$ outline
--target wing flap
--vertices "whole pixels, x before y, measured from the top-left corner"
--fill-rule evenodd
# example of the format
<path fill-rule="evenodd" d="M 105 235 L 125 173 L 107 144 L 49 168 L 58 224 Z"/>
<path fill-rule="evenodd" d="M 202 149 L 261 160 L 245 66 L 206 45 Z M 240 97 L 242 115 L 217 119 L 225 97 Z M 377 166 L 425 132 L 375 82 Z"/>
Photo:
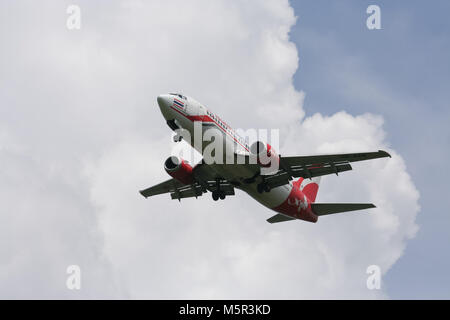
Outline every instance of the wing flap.
<path fill-rule="evenodd" d="M 361 210 L 377 207 L 373 204 L 369 203 L 312 203 L 311 208 L 314 213 L 319 216 L 338 213 L 350 211 Z"/>
<path fill-rule="evenodd" d="M 202 195 L 203 193 L 202 187 L 198 185 L 194 184 L 193 184 L 181 189 L 177 189 L 173 192 L 171 192 L 171 199 L 175 199 L 179 200 L 183 198 L 198 197 Z"/>
<path fill-rule="evenodd" d="M 352 170 L 350 162 L 368 160 L 386 157 L 391 157 L 390 154 L 382 150 L 375 152 L 356 153 L 336 154 L 322 155 L 304 156 L 297 156 L 279 157 L 281 170 L 276 173 L 274 179 L 273 186 L 281 185 L 283 181 L 286 183 L 292 177 L 296 177 L 311 178 L 331 174 L 337 174 L 340 172 Z M 284 174 L 284 181 L 278 177 Z M 267 180 L 271 179 L 269 174 Z"/>
<path fill-rule="evenodd" d="M 201 196 L 208 191 L 215 191 L 219 187 L 221 191 L 225 193 L 226 196 L 230 196 L 235 195 L 234 185 L 222 178 L 217 179 L 211 172 L 209 166 L 201 164 L 195 167 L 200 169 L 194 173 L 196 173 L 194 183 L 186 185 L 174 179 L 167 180 L 149 188 L 139 191 L 145 198 L 166 193 L 170 193 L 171 198 L 179 200 L 183 198 L 197 197 Z M 213 178 L 217 180 L 207 180 Z"/>
<path fill-rule="evenodd" d="M 186 185 L 180 188 L 176 189 L 170 194 L 172 199 L 176 199 L 179 200 L 185 198 L 196 197 L 202 196 L 206 192 L 201 185 L 195 183 L 190 185 Z M 225 193 L 226 196 L 230 196 L 235 195 L 234 187 L 230 184 L 226 182 L 220 182 L 220 190 Z M 208 190 L 213 191 L 217 189 L 216 182 L 210 181 L 206 183 Z"/>
<path fill-rule="evenodd" d="M 321 176 L 331 174 L 337 174 L 341 172 L 352 170 L 351 164 L 346 163 L 341 164 L 333 164 L 335 165 L 327 164 L 322 164 L 303 166 L 292 166 L 291 169 L 294 177 L 298 177 L 309 178 Z"/>
<path fill-rule="evenodd" d="M 297 178 L 297 177 L 310 178 L 331 174 L 337 173 L 345 171 L 352 170 L 351 164 L 344 164 L 342 165 L 337 165 L 333 168 L 330 166 L 325 166 L 306 169 L 299 167 L 297 168 L 293 166 L 290 170 L 290 174 L 285 171 L 286 170 L 281 170 L 275 174 L 271 175 L 264 176 L 265 182 L 272 188 L 278 187 L 289 183 L 289 180 L 291 180 L 291 176 Z"/>
<path fill-rule="evenodd" d="M 338 154 L 323 155 L 305 156 L 301 156 L 283 157 L 283 163 L 289 166 L 301 166 L 326 164 L 326 163 L 331 165 L 344 164 L 349 162 L 353 162 L 374 159 L 386 157 L 391 157 L 390 154 L 382 150 L 375 152 L 356 153 Z"/>

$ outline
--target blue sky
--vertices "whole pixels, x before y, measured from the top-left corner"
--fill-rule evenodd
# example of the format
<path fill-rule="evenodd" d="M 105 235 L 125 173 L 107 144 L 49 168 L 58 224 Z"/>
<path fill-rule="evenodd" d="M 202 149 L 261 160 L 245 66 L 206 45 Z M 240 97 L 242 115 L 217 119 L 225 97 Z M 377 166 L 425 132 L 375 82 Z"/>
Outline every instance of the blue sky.
<path fill-rule="evenodd" d="M 449 119 L 450 65 L 450 24 L 448 17 L 450 1 L 291 1 L 298 19 L 290 34 L 292 41 L 297 45 L 300 60 L 294 83 L 296 88 L 306 93 L 304 108 L 308 117 L 316 112 L 328 115 L 344 110 L 354 115 L 366 113 L 382 114 L 385 122 L 384 127 L 391 145 L 404 157 L 408 170 L 421 194 L 420 204 L 422 209 L 417 219 L 420 229 L 415 238 L 409 242 L 405 253 L 386 275 L 383 281 L 391 298 L 450 298 L 450 252 L 448 248 L 450 241 L 450 222 L 448 189 L 449 173 L 447 161 L 449 153 L 450 131 L 447 123 Z M 381 30 L 368 30 L 366 26 L 366 9 L 371 3 L 381 7 Z"/>

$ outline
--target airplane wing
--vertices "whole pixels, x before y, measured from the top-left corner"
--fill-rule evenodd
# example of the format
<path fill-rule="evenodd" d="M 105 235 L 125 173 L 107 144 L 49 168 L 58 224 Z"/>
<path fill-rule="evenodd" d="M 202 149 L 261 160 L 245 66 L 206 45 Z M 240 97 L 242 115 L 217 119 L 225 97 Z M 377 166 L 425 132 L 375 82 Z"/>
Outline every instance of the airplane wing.
<path fill-rule="evenodd" d="M 203 164 L 197 165 L 194 170 L 194 183 L 186 185 L 173 178 L 139 192 L 146 198 L 153 196 L 166 193 L 170 193 L 172 199 L 176 199 L 179 200 L 183 198 L 197 197 L 201 196 L 208 191 L 214 191 L 218 188 L 225 193 L 226 196 L 235 195 L 234 187 L 231 183 L 224 179 L 215 177 L 210 174 L 210 170 Z"/>
<path fill-rule="evenodd" d="M 293 170 L 302 170 L 320 168 L 320 167 L 329 166 L 333 169 L 334 166 L 346 164 L 353 162 L 374 159 L 386 157 L 391 157 L 390 154 L 382 150 L 376 152 L 356 153 L 339 154 L 323 155 L 303 156 L 283 157 L 283 164 L 290 166 Z"/>
<path fill-rule="evenodd" d="M 180 182 L 172 178 L 149 188 L 140 191 L 140 192 L 145 198 L 152 196 L 166 193 L 171 192 L 173 192 L 179 188 L 183 187 L 184 185 Z"/>
<path fill-rule="evenodd" d="M 301 156 L 279 157 L 280 161 L 280 166 L 278 171 L 274 174 L 263 176 L 265 183 L 272 188 L 287 184 L 294 177 L 310 178 L 330 174 L 335 174 L 353 169 L 349 163 L 359 161 L 387 157 L 391 156 L 386 152 L 381 150 L 377 152 L 338 154 L 309 156 Z M 179 199 L 193 197 L 198 197 L 209 191 L 215 191 L 218 187 L 228 195 L 234 195 L 234 184 L 221 177 L 217 177 L 211 168 L 218 164 L 208 165 L 201 163 L 194 168 L 194 183 L 185 185 L 174 179 L 170 179 L 161 183 L 141 191 L 140 192 L 144 197 L 148 197 L 166 193 L 170 193 L 172 199 Z M 260 169 L 259 165 L 246 163 L 244 164 L 221 165 L 238 167 L 245 166 L 257 173 Z"/>
<path fill-rule="evenodd" d="M 380 158 L 387 157 L 391 157 L 390 154 L 382 150 L 375 152 L 358 153 L 336 154 L 325 155 L 303 156 L 294 156 L 284 157 L 280 156 L 280 170 L 275 174 L 264 176 L 265 182 L 272 188 L 280 186 L 285 184 L 294 177 L 310 178 L 330 174 L 337 174 L 341 172 L 352 170 L 350 163 L 353 162 Z"/>

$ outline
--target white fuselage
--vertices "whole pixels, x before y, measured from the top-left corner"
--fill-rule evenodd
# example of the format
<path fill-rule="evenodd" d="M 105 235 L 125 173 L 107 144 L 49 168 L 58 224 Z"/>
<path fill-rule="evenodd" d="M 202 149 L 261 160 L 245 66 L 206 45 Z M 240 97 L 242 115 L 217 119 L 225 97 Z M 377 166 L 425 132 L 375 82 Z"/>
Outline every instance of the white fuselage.
<path fill-rule="evenodd" d="M 201 131 L 202 138 L 207 130 L 215 131 L 214 133 L 222 136 L 224 155 L 228 152 L 233 152 L 249 154 L 249 145 L 224 121 L 204 106 L 192 98 L 177 94 L 168 94 L 158 96 L 158 103 L 162 113 L 167 121 L 173 121 L 181 129 L 187 130 L 192 138 L 189 142 L 193 148 L 203 155 L 206 147 L 211 142 L 201 139 L 202 143 L 195 143 L 195 135 Z M 285 202 L 291 192 L 293 187 L 291 183 L 278 187 L 274 188 L 268 192 L 260 193 L 257 190 L 257 184 L 261 182 L 262 178 L 258 176 L 255 181 L 251 183 L 241 183 L 238 188 L 244 191 L 256 200 L 267 207 L 274 208 Z M 246 170 L 244 166 L 216 166 L 212 165 L 211 168 L 217 172 L 218 176 L 223 177 L 229 181 L 241 181 L 245 178 L 250 178 L 254 173 Z M 197 128 L 194 127 L 197 121 Z"/>

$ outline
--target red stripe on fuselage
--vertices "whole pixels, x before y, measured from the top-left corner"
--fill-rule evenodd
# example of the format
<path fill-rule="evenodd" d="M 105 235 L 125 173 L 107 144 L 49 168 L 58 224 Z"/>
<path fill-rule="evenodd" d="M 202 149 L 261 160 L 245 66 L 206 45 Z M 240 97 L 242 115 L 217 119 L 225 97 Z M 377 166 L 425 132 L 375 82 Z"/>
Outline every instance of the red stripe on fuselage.
<path fill-rule="evenodd" d="M 238 140 L 224 129 L 213 119 L 207 115 L 195 116 L 190 116 L 183 113 L 176 109 L 172 106 L 171 108 L 188 119 L 192 121 L 211 122 L 216 124 L 223 132 L 231 137 L 234 141 L 240 145 L 247 151 L 249 151 L 245 146 L 241 144 Z"/>

